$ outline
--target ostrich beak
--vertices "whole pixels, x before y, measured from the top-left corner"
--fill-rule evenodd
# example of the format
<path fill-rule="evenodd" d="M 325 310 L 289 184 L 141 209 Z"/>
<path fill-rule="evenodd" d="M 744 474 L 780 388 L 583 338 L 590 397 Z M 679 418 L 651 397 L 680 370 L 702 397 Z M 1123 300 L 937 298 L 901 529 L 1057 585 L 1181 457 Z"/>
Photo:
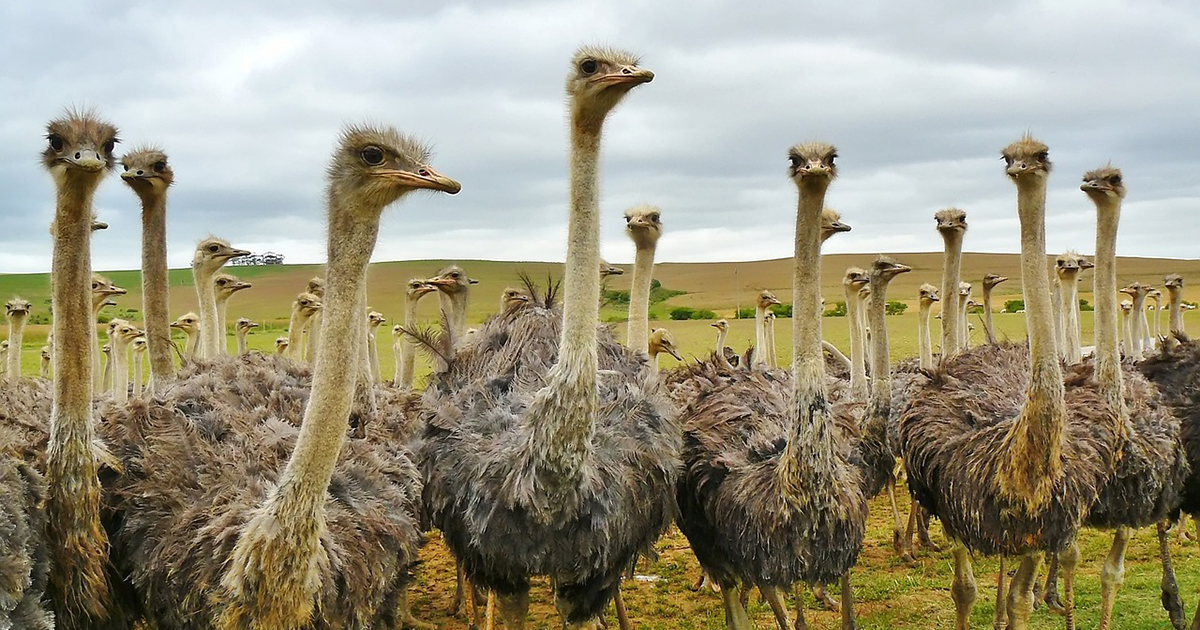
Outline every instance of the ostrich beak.
<path fill-rule="evenodd" d="M 625 66 L 619 72 L 607 74 L 596 77 L 595 82 L 614 85 L 629 85 L 634 86 L 650 82 L 654 79 L 654 74 L 652 71 L 634 66 Z"/>
<path fill-rule="evenodd" d="M 453 195 L 461 191 L 461 185 L 456 181 L 443 175 L 428 167 L 422 167 L 416 172 L 404 170 L 392 169 L 377 171 L 381 176 L 390 177 L 410 187 L 445 192 Z"/>
<path fill-rule="evenodd" d="M 110 226 L 105 222 L 97 220 L 94 220 L 91 225 L 91 229 L 94 231 L 103 230 L 107 229 Z"/>
<path fill-rule="evenodd" d="M 100 157 L 99 153 L 93 149 L 81 149 L 72 156 L 64 158 L 67 163 L 79 168 L 90 171 L 99 171 L 103 169 L 107 161 Z"/>
<path fill-rule="evenodd" d="M 1089 260 L 1084 259 L 1079 262 L 1079 269 L 1090 269 L 1095 267 L 1095 263 Z"/>
<path fill-rule="evenodd" d="M 829 227 L 830 230 L 837 233 L 844 232 L 848 232 L 852 230 L 852 227 L 849 225 L 840 221 L 835 221 L 830 224 Z"/>
<path fill-rule="evenodd" d="M 906 273 L 912 271 L 912 268 L 906 265 L 900 264 L 895 264 L 892 268 L 892 272 L 896 274 Z"/>
<path fill-rule="evenodd" d="M 672 347 L 669 346 L 665 348 L 668 353 L 678 361 L 683 361 L 683 360 L 679 353 Z"/>

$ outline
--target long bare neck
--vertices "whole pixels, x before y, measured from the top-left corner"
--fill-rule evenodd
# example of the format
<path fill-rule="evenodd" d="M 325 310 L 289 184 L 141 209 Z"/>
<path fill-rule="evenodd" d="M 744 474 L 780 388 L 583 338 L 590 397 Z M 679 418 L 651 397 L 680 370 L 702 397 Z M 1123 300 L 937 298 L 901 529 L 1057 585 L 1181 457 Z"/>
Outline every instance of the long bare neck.
<path fill-rule="evenodd" d="M 918 316 L 919 318 L 918 339 L 920 362 L 920 367 L 927 370 L 932 369 L 934 365 L 933 360 L 930 325 L 931 303 L 922 301 L 919 306 Z"/>
<path fill-rule="evenodd" d="M 767 319 L 767 326 L 766 330 L 768 354 L 768 364 L 773 368 L 778 366 L 778 356 L 775 338 L 775 318 Z"/>
<path fill-rule="evenodd" d="M 547 375 L 547 385 L 537 392 L 528 410 L 534 429 L 530 447 L 540 458 L 543 467 L 568 488 L 575 487 L 592 438 L 594 417 L 598 407 L 597 370 L 598 364 L 597 333 L 600 281 L 597 269 L 599 264 L 598 167 L 600 131 L 588 129 L 575 120 L 572 129 L 571 172 L 571 208 L 568 232 L 563 320 L 558 360 Z"/>
<path fill-rule="evenodd" d="M 1122 410 L 1124 405 L 1123 384 L 1118 345 L 1118 317 L 1116 257 L 1116 245 L 1120 216 L 1120 200 L 1106 199 L 1097 202 L 1097 216 L 1096 249 L 1094 275 L 1094 350 L 1095 378 L 1103 392 L 1109 405 Z"/>
<path fill-rule="evenodd" d="M 349 209 L 332 208 L 330 212 L 326 295 L 323 304 L 321 340 L 314 363 L 312 390 L 296 445 L 276 491 L 267 502 L 278 519 L 289 521 L 284 527 L 305 528 L 309 523 L 322 521 L 326 492 L 346 432 L 359 370 L 346 368 L 356 365 L 361 355 L 364 309 L 359 309 L 359 302 L 365 302 L 365 279 L 366 267 L 377 238 L 379 221 L 355 221 Z M 337 197 L 331 195 L 332 203 L 337 203 Z"/>
<path fill-rule="evenodd" d="M 989 344 L 996 344 L 997 340 L 995 334 L 993 322 L 992 301 L 992 287 L 985 284 L 983 288 L 983 298 L 984 320 L 985 333 Z"/>
<path fill-rule="evenodd" d="M 142 281 L 144 319 L 151 373 L 150 390 L 154 393 L 160 392 L 165 385 L 175 374 L 170 337 L 169 300 L 169 285 L 167 255 L 167 233 L 166 194 L 140 194 L 142 205 Z"/>
<path fill-rule="evenodd" d="M 297 360 L 301 358 L 302 352 L 301 339 L 301 335 L 303 328 L 309 319 L 298 305 L 294 305 L 289 321 L 288 336 L 288 344 L 285 350 L 285 355 Z"/>
<path fill-rule="evenodd" d="M 755 317 L 755 327 L 756 339 L 752 354 L 752 366 L 766 362 L 767 347 L 766 330 L 766 317 L 767 307 L 760 304 L 756 306 Z"/>
<path fill-rule="evenodd" d="M 97 325 L 100 313 L 105 305 L 106 296 L 92 296 L 92 305 L 91 318 L 88 332 L 90 338 L 89 345 L 91 357 L 93 388 L 94 393 L 104 391 L 104 382 L 102 378 L 101 363 L 101 352 L 99 342 L 99 335 Z"/>
<path fill-rule="evenodd" d="M 194 360 L 198 358 L 200 339 L 199 331 L 193 331 L 195 332 L 186 333 L 187 344 L 186 349 L 186 358 L 190 361 Z"/>
<path fill-rule="evenodd" d="M 380 370 L 380 363 L 378 351 L 377 336 L 377 330 L 371 330 L 368 335 L 368 351 L 370 362 L 372 379 L 377 383 L 382 383 L 383 379 Z"/>
<path fill-rule="evenodd" d="M 638 243 L 635 257 L 628 314 L 628 347 L 639 352 L 648 351 L 649 323 L 648 313 L 656 245 L 651 239 L 646 239 L 652 242 Z"/>
<path fill-rule="evenodd" d="M 1130 330 L 1133 352 L 1135 360 L 1140 360 L 1144 355 L 1145 346 L 1144 323 L 1145 303 L 1146 297 L 1144 293 L 1137 293 L 1133 298 L 1133 310 L 1131 314 L 1131 319 Z"/>
<path fill-rule="evenodd" d="M 450 348 L 457 348 L 464 338 L 466 330 L 466 313 L 468 302 L 468 295 L 466 291 L 451 292 L 439 292 L 439 301 L 445 322 L 446 332 L 451 341 Z"/>
<path fill-rule="evenodd" d="M 1184 333 L 1184 325 L 1182 313 L 1182 290 L 1177 287 L 1168 287 L 1169 294 L 1170 332 L 1181 335 Z"/>
<path fill-rule="evenodd" d="M 941 327 L 941 356 L 944 361 L 958 353 L 960 336 L 960 318 L 957 298 L 961 272 L 961 263 L 963 236 L 962 232 L 942 232 L 944 243 L 944 271 L 941 294 L 942 298 Z"/>
<path fill-rule="evenodd" d="M 23 333 L 26 321 L 26 317 L 22 315 L 16 316 L 9 317 L 9 353 L 7 357 L 7 374 L 10 379 L 18 379 L 21 375 L 21 362 L 22 354 L 21 350 L 23 341 Z"/>
<path fill-rule="evenodd" d="M 397 385 L 407 390 L 411 390 L 415 377 L 415 341 L 407 335 L 403 335 L 399 340 L 399 359 L 397 363 Z M 419 297 L 408 297 L 405 302 L 404 319 L 405 330 L 412 330 L 416 322 Z"/>
<path fill-rule="evenodd" d="M 229 296 L 217 296 L 216 300 L 217 308 L 217 334 L 216 345 L 219 356 L 228 356 L 228 350 L 226 340 L 227 330 L 227 311 Z"/>
<path fill-rule="evenodd" d="M 47 455 L 47 547 L 52 553 L 48 591 L 60 624 L 66 628 L 84 627 L 83 617 L 103 618 L 107 615 L 109 591 L 106 576 L 108 540 L 100 524 L 100 495 L 92 406 L 92 366 L 89 348 L 95 326 L 90 307 L 91 290 L 90 247 L 92 198 L 98 180 L 87 185 L 59 184 L 53 254 L 52 308 L 53 312 L 53 399 Z"/>
<path fill-rule="evenodd" d="M 1064 357 L 1067 364 L 1072 365 L 1079 363 L 1082 359 L 1081 343 L 1079 325 L 1075 310 L 1072 304 L 1077 303 L 1076 292 L 1077 279 L 1074 275 L 1069 273 L 1059 275 L 1059 293 L 1061 300 L 1060 312 L 1063 320 L 1062 328 L 1064 345 L 1063 350 Z"/>
<path fill-rule="evenodd" d="M 122 343 L 117 340 L 113 340 L 111 347 L 113 378 L 113 382 L 114 402 L 123 403 L 128 400 L 128 367 L 126 363 L 128 345 Z"/>
<path fill-rule="evenodd" d="M 135 398 L 141 398 L 143 391 L 143 357 L 141 353 L 134 353 L 133 358 L 133 394 Z"/>
<path fill-rule="evenodd" d="M 855 401 L 865 401 L 868 393 L 868 385 L 866 373 L 866 360 L 864 354 L 864 344 L 862 322 L 859 312 L 860 306 L 858 291 L 851 285 L 844 285 L 845 291 L 851 351 L 850 358 L 851 362 L 850 383 L 851 394 Z"/>
<path fill-rule="evenodd" d="M 316 361 L 317 349 L 319 342 L 322 329 L 322 320 L 324 316 L 324 309 L 312 315 L 308 320 L 306 325 L 307 335 L 305 340 L 304 359 L 308 361 L 311 365 Z"/>
<path fill-rule="evenodd" d="M 960 320 L 959 324 L 960 346 L 960 350 L 965 350 L 969 349 L 969 323 L 967 303 L 969 298 L 964 295 L 960 295 L 958 301 Z"/>
<path fill-rule="evenodd" d="M 213 279 L 214 273 L 203 268 L 203 266 L 193 265 L 193 277 L 196 288 L 200 321 L 200 342 L 198 350 L 198 357 L 208 359 L 215 358 L 217 353 L 217 328 L 218 316 Z"/>
<path fill-rule="evenodd" d="M 716 350 L 719 356 L 723 356 L 726 345 L 726 341 L 728 333 L 728 328 L 723 329 L 718 329 L 717 333 Z"/>
<path fill-rule="evenodd" d="M 113 389 L 112 385 L 113 383 L 112 378 L 113 374 L 112 367 L 113 360 L 111 346 L 109 352 L 105 355 L 103 368 L 102 385 L 101 391 L 104 393 L 111 393 Z"/>
<path fill-rule="evenodd" d="M 892 388 L 890 358 L 886 320 L 886 296 L 889 280 L 873 276 L 867 314 L 871 331 L 871 372 L 872 376 L 871 383 L 870 407 L 865 432 L 881 443 L 886 440 L 886 425 L 890 413 Z"/>
<path fill-rule="evenodd" d="M 1056 347 L 1060 357 L 1065 360 L 1066 356 L 1066 328 L 1062 306 L 1062 292 L 1061 283 L 1056 279 L 1050 281 L 1051 293 L 1051 300 L 1053 312 L 1053 320 L 1054 338 L 1056 342 Z"/>
<path fill-rule="evenodd" d="M 247 329 L 239 329 L 236 334 L 237 335 L 238 353 L 239 355 L 248 353 L 247 337 L 248 331 Z"/>
<path fill-rule="evenodd" d="M 1024 404 L 1005 441 L 1010 461 L 1000 474 L 1000 490 L 1009 500 L 1022 506 L 1033 515 L 1046 506 L 1063 473 L 1063 446 L 1066 414 L 1063 381 L 1054 334 L 1048 276 L 1045 270 L 1045 179 L 1018 182 L 1018 211 L 1021 227 L 1022 248 L 1021 263 L 1031 361 L 1030 381 Z"/>

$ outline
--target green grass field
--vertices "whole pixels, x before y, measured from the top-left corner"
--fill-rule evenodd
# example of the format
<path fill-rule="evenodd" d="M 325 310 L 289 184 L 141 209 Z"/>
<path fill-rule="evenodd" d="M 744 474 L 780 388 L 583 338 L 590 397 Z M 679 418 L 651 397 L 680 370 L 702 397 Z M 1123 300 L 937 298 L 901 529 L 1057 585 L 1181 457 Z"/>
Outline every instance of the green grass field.
<path fill-rule="evenodd" d="M 853 575 L 860 628 L 924 629 L 953 627 L 954 614 L 949 590 L 953 567 L 949 553 L 923 553 L 913 566 L 901 562 L 891 551 L 890 515 L 885 496 L 873 501 L 868 540 Z M 754 338 L 751 320 L 732 320 L 734 308 L 748 305 L 759 288 L 769 288 L 787 302 L 789 293 L 788 260 L 749 263 L 662 264 L 655 271 L 664 287 L 688 292 L 653 307 L 658 325 L 671 330 L 685 359 L 704 355 L 715 346 L 715 330 L 704 320 L 670 321 L 664 315 L 673 305 L 709 308 L 731 319 L 729 343 L 741 352 Z M 644 630 L 723 629 L 724 625 L 719 595 L 708 591 L 693 593 L 688 588 L 699 572 L 685 539 L 675 530 L 659 542 L 660 559 L 638 567 L 639 579 L 625 582 L 626 602 L 635 626 Z M 275 338 L 285 334 L 290 301 L 309 278 L 321 272 L 317 265 L 228 269 L 256 286 L 230 301 L 230 322 L 247 315 L 264 325 L 249 337 L 251 348 L 271 352 Z M 1125 580 L 1116 611 L 1115 628 L 1135 630 L 1170 628 L 1159 601 L 1159 568 L 1154 531 L 1138 531 L 1127 555 Z M 454 588 L 454 564 L 435 532 L 425 550 L 412 603 L 417 616 L 448 630 L 468 628 L 466 622 L 447 614 Z M 499 295 L 506 286 L 518 285 L 517 271 L 525 270 L 539 280 L 562 269 L 556 264 L 471 261 L 460 264 L 480 282 L 474 289 L 469 321 L 475 325 L 498 308 Z M 432 276 L 446 261 L 378 263 L 371 270 L 370 299 L 373 307 L 391 318 L 399 316 L 403 283 L 409 278 Z M 1077 591 L 1078 627 L 1094 627 L 1098 621 L 1099 567 L 1111 541 L 1110 533 L 1087 531 L 1079 538 L 1083 553 Z M 996 307 L 1020 294 L 1016 255 L 967 254 L 963 274 L 968 281 L 992 271 L 1013 277 L 996 295 Z M 916 269 L 894 282 L 888 297 L 911 303 L 920 282 L 938 283 L 939 254 L 901 254 L 896 257 Z M 1200 598 L 1200 544 L 1172 542 L 1175 565 L 1189 616 Z M 1137 279 L 1159 284 L 1164 273 L 1180 272 L 1190 279 L 1200 272 L 1198 261 L 1122 259 L 1121 283 Z M 44 275 L 0 275 L 0 296 L 20 295 L 34 302 L 34 314 L 48 312 L 49 279 Z M 975 568 L 980 590 L 971 626 L 991 628 L 997 560 L 981 557 Z M 915 303 L 905 314 L 887 318 L 893 361 L 916 354 L 917 318 Z M 867 265 L 871 256 L 840 255 L 825 257 L 824 294 L 829 304 L 842 298 L 840 279 L 846 265 Z M 534 583 L 530 628 L 559 628 L 545 580 Z M 172 270 L 172 316 L 195 309 L 195 296 L 188 270 Z M 29 325 L 22 351 L 24 372 L 35 375 L 48 326 Z M 140 309 L 138 272 L 114 272 L 105 274 L 131 293 L 118 299 L 118 309 Z M 999 336 L 1018 340 L 1024 337 L 1024 314 L 996 314 Z M 824 318 L 824 336 L 846 352 L 848 335 L 846 318 Z M 775 328 L 781 363 L 791 360 L 791 320 L 779 319 Z M 381 330 L 380 359 L 383 374 L 390 379 L 394 369 L 389 321 Z M 809 596 L 807 617 L 811 628 L 838 628 L 841 622 L 834 613 L 816 610 Z M 774 627 L 771 611 L 755 596 L 750 610 L 759 628 Z M 1062 628 L 1062 618 L 1041 610 L 1034 616 L 1034 629 Z M 425 325 L 437 322 L 436 299 L 426 298 L 419 314 Z M 1083 312 L 1084 345 L 1090 345 L 1091 312 Z M 601 316 L 610 322 L 624 317 L 620 309 L 605 307 Z M 975 315 L 973 343 L 983 342 L 982 327 Z M 610 288 L 627 289 L 628 275 L 611 280 Z M 1200 330 L 1199 316 L 1187 314 L 1188 326 Z M 672 357 L 663 356 L 662 368 L 678 365 Z M 1200 290 L 1190 288 L 1186 298 L 1195 300 Z M 900 492 L 901 508 L 907 511 L 907 495 Z M 935 524 L 935 541 L 946 544 Z M 423 375 L 428 372 L 427 362 L 419 361 Z M 625 325 L 614 323 L 620 337 Z M 608 627 L 617 627 L 610 614 Z M 1090 286 L 1090 274 L 1081 286 Z"/>

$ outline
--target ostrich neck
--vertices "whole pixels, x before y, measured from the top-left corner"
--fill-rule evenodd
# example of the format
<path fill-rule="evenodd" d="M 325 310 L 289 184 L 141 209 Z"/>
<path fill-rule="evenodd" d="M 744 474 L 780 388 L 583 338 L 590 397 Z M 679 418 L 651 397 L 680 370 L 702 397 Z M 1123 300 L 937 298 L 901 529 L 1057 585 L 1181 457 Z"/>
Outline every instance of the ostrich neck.
<path fill-rule="evenodd" d="M 461 287 L 457 292 L 439 292 L 439 301 L 442 313 L 445 320 L 446 333 L 450 339 L 450 349 L 455 350 L 465 337 L 466 325 L 466 314 L 468 299 L 468 290 Z"/>
<path fill-rule="evenodd" d="M 766 331 L 768 355 L 768 364 L 773 368 L 778 366 L 778 356 L 775 339 L 775 319 L 768 319 Z"/>
<path fill-rule="evenodd" d="M 380 364 L 378 352 L 377 337 L 377 330 L 373 329 L 368 332 L 367 346 L 370 363 L 372 379 L 376 382 L 382 382 L 383 380 L 380 370 Z"/>
<path fill-rule="evenodd" d="M 983 288 L 983 310 L 985 334 L 989 344 L 996 344 L 996 339 L 993 324 L 992 301 L 992 287 L 985 285 Z"/>
<path fill-rule="evenodd" d="M 1120 201 L 1105 199 L 1097 202 L 1096 252 L 1094 274 L 1094 350 L 1095 378 L 1110 405 L 1124 405 L 1123 384 L 1118 345 L 1116 249 L 1116 245 L 1120 216 Z"/>
<path fill-rule="evenodd" d="M 724 356 L 724 350 L 726 346 L 726 342 L 728 331 L 728 329 L 718 329 L 717 335 L 716 348 L 718 355 Z"/>
<path fill-rule="evenodd" d="M 961 351 L 969 348 L 969 321 L 967 309 L 968 296 L 960 295 L 958 299 L 958 305 L 960 320 L 959 324 L 960 346 Z"/>
<path fill-rule="evenodd" d="M 1081 342 L 1079 324 L 1073 304 L 1077 304 L 1076 294 L 1078 282 L 1075 274 L 1068 273 L 1059 275 L 1059 293 L 1061 304 L 1059 310 L 1062 317 L 1062 324 L 1063 354 L 1068 365 L 1078 364 L 1082 358 Z"/>
<path fill-rule="evenodd" d="M 597 327 L 600 288 L 599 267 L 598 164 L 600 141 L 600 128 L 592 129 L 577 117 L 572 126 L 570 201 L 563 318 L 558 360 L 547 375 L 547 385 L 536 393 L 528 411 L 534 429 L 528 447 L 540 463 L 546 482 L 568 492 L 577 485 L 593 434 L 593 422 L 598 407 L 597 370 Z"/>
<path fill-rule="evenodd" d="M 316 360 L 317 348 L 319 344 L 324 310 L 322 309 L 311 315 L 307 320 L 306 326 L 307 336 L 305 340 L 305 348 L 303 353 L 303 357 L 311 366 Z"/>
<path fill-rule="evenodd" d="M 161 392 L 166 383 L 175 373 L 170 337 L 168 264 L 167 260 L 166 197 L 165 193 L 141 195 L 142 205 L 142 280 L 144 323 L 150 362 L 150 390 L 155 393 Z"/>
<path fill-rule="evenodd" d="M 870 410 L 868 414 L 864 434 L 882 444 L 886 442 L 886 426 L 890 413 L 892 385 L 890 359 L 886 321 L 886 296 L 889 280 L 873 276 L 871 283 L 871 294 L 867 309 L 871 333 L 871 385 Z"/>
<path fill-rule="evenodd" d="M 918 318 L 919 318 L 918 339 L 920 362 L 920 368 L 928 370 L 933 368 L 933 361 L 930 325 L 931 302 L 921 301 L 919 305 Z"/>
<path fill-rule="evenodd" d="M 1008 462 L 999 475 L 1000 492 L 1009 500 L 1024 507 L 1028 513 L 1036 514 L 1046 506 L 1063 474 L 1063 446 L 1066 414 L 1063 379 L 1054 334 L 1048 277 L 1045 268 L 1045 178 L 1018 179 L 1018 211 L 1021 227 L 1021 266 L 1030 352 L 1030 379 L 1024 403 L 1005 440 Z"/>
<path fill-rule="evenodd" d="M 852 398 L 857 401 L 865 401 L 868 391 L 868 382 L 867 384 L 862 319 L 859 313 L 860 305 L 858 291 L 850 285 L 844 285 L 845 290 L 850 341 L 851 361 L 850 384 Z"/>
<path fill-rule="evenodd" d="M 312 388 L 295 448 L 287 464 L 277 490 L 268 500 L 268 511 L 287 523 L 281 526 L 294 531 L 323 520 L 325 496 L 345 435 L 359 373 L 357 369 L 346 369 L 355 365 L 361 355 L 364 310 L 358 306 L 365 298 L 366 267 L 376 242 L 379 226 L 378 219 L 363 221 L 354 216 L 371 210 L 335 207 L 341 202 L 331 193 L 330 225 L 329 232 L 326 298 L 323 303 L 321 340 L 314 363 Z"/>
<path fill-rule="evenodd" d="M 1145 333 L 1144 335 L 1145 321 L 1145 309 L 1146 293 L 1137 293 L 1133 298 L 1133 308 L 1131 326 L 1131 334 L 1135 356 L 1140 359 L 1144 347 Z"/>
<path fill-rule="evenodd" d="M 1177 287 L 1168 287 L 1170 320 L 1169 323 L 1171 333 L 1181 335 L 1184 333 L 1184 325 L 1182 313 L 1182 290 Z"/>
<path fill-rule="evenodd" d="M 942 233 L 944 241 L 944 273 L 942 285 L 941 340 L 941 354 L 943 361 L 955 355 L 959 348 L 959 335 L 960 317 L 957 297 L 961 271 L 961 261 L 963 238 L 963 233 L 959 231 L 948 231 Z"/>
<path fill-rule="evenodd" d="M 237 331 L 238 354 L 246 354 L 248 350 L 247 338 L 248 330 L 242 329 Z"/>
<path fill-rule="evenodd" d="M 752 366 L 764 363 L 767 352 L 766 327 L 766 317 L 767 307 L 760 304 L 756 306 L 755 317 L 755 324 L 756 340 L 752 355 Z"/>
<path fill-rule="evenodd" d="M 98 392 L 103 391 L 104 386 L 101 369 L 101 353 L 99 341 L 99 334 L 97 326 L 100 314 L 105 305 L 106 295 L 93 295 L 91 317 L 88 330 L 90 339 L 89 344 L 91 358 L 93 385 L 93 391 Z"/>
<path fill-rule="evenodd" d="M 302 350 L 300 342 L 302 330 L 311 317 L 305 313 L 299 305 L 294 305 L 291 314 L 289 321 L 288 336 L 288 345 L 285 352 L 288 356 L 298 360 L 301 358 Z"/>
<path fill-rule="evenodd" d="M 639 352 L 646 352 L 648 347 L 649 327 L 648 313 L 656 245 L 651 239 L 640 239 L 637 245 L 632 279 L 628 318 L 627 347 Z"/>
<path fill-rule="evenodd" d="M 23 334 L 26 321 L 26 316 L 22 315 L 17 315 L 9 317 L 9 341 L 10 345 L 7 359 L 8 363 L 7 368 L 8 377 L 11 379 L 18 379 L 21 375 L 21 365 Z"/>
<path fill-rule="evenodd" d="M 82 627 L 81 617 L 91 614 L 104 616 L 109 593 L 104 578 L 108 557 L 106 536 L 100 525 L 100 488 L 94 442 L 92 368 L 89 346 L 95 327 L 90 308 L 91 290 L 90 250 L 92 198 L 100 177 L 89 174 L 83 182 L 73 182 L 68 172 L 58 182 L 52 269 L 53 351 L 53 394 L 47 451 L 47 497 L 46 501 L 47 547 L 55 551 L 47 590 L 64 627 Z"/>
<path fill-rule="evenodd" d="M 127 402 L 128 397 L 128 367 L 126 364 L 126 357 L 127 345 L 120 342 L 114 338 L 111 342 L 111 361 L 113 373 L 113 384 L 114 400 L 119 403 Z"/>
<path fill-rule="evenodd" d="M 227 311 L 229 296 L 218 296 L 216 299 L 217 326 L 216 345 L 218 352 L 217 356 L 228 355 L 226 339 L 227 331 Z"/>
<path fill-rule="evenodd" d="M 141 397 L 143 390 L 143 356 L 139 353 L 135 353 L 132 360 L 133 362 L 133 392 L 135 397 Z"/>
<path fill-rule="evenodd" d="M 200 336 L 198 331 L 190 333 L 185 333 L 187 341 L 186 354 L 188 360 L 195 360 L 198 356 L 198 349 L 200 341 Z"/>
<path fill-rule="evenodd" d="M 398 385 L 406 390 L 411 390 L 415 376 L 415 342 L 407 335 L 402 335 L 398 341 L 400 354 L 398 365 L 399 372 L 397 377 Z M 404 321 L 405 330 L 412 331 L 416 322 L 419 297 L 410 297 L 405 300 Z"/>
<path fill-rule="evenodd" d="M 200 320 L 200 334 L 199 358 L 215 359 L 217 346 L 217 328 L 218 314 L 216 304 L 213 276 L 215 272 L 204 269 L 202 265 L 193 265 L 193 276 L 197 294 Z"/>

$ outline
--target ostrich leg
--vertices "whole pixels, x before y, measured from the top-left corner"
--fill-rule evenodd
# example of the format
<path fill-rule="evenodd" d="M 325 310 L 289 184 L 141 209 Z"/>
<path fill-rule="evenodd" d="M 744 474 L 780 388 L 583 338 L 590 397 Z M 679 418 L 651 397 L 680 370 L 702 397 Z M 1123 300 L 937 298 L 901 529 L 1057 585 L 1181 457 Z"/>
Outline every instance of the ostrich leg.
<path fill-rule="evenodd" d="M 995 630 L 1006 630 L 1008 626 L 1007 609 L 1005 604 L 1006 584 L 1007 572 L 1005 555 L 1000 555 L 999 562 L 994 617 L 993 626 Z"/>
<path fill-rule="evenodd" d="M 738 587 L 735 582 L 728 585 L 722 585 L 721 594 L 725 610 L 726 626 L 727 630 L 754 630 L 754 627 L 745 608 L 741 605 Z"/>
<path fill-rule="evenodd" d="M 910 561 L 912 557 L 907 554 L 906 545 L 902 539 L 905 531 L 905 524 L 902 519 L 900 511 L 897 504 L 896 495 L 896 482 L 894 478 L 887 482 L 887 491 L 893 518 L 893 548 L 896 554 L 901 556 L 902 560 Z"/>
<path fill-rule="evenodd" d="M 795 587 L 795 619 L 794 630 L 808 630 L 804 612 L 804 601 L 803 599 L 805 588 L 804 584 L 802 583 Z"/>
<path fill-rule="evenodd" d="M 1019 567 L 1013 577 L 1010 587 L 1007 600 L 1009 624 L 1010 630 L 1027 630 L 1033 610 L 1033 586 L 1043 558 L 1040 553 L 1035 552 L 1023 556 Z"/>
<path fill-rule="evenodd" d="M 1064 608 L 1059 596 L 1057 581 L 1058 583 L 1059 559 L 1056 555 L 1051 557 L 1048 563 L 1048 569 L 1042 599 L 1047 606 L 1048 610 L 1056 614 L 1063 614 Z"/>
<path fill-rule="evenodd" d="M 529 596 L 527 590 L 514 595 L 495 595 L 496 607 L 499 611 L 499 616 L 503 620 L 506 630 L 524 630 L 526 622 L 529 604 Z"/>
<path fill-rule="evenodd" d="M 953 552 L 955 565 L 955 574 L 951 590 L 956 609 L 956 630 L 969 630 L 970 614 L 977 595 L 976 581 L 973 572 L 969 552 L 965 546 L 960 543 L 956 542 Z"/>
<path fill-rule="evenodd" d="M 1160 556 L 1163 567 L 1163 574 L 1161 582 L 1162 593 L 1161 597 L 1162 605 L 1167 612 L 1173 627 L 1177 630 L 1185 630 L 1187 622 L 1172 563 L 1169 545 L 1169 522 L 1163 521 L 1157 524 L 1157 531 Z M 1200 621 L 1200 615 L 1196 618 Z"/>
<path fill-rule="evenodd" d="M 1066 630 L 1075 630 L 1074 579 L 1080 556 L 1079 548 L 1077 543 L 1073 542 L 1070 546 L 1058 555 L 1058 559 L 1063 575 L 1064 591 L 1066 595 L 1066 601 L 1062 603 L 1062 613 L 1065 617 L 1065 624 Z"/>
<path fill-rule="evenodd" d="M 620 588 L 618 587 L 614 595 L 614 602 L 618 623 L 620 630 L 632 630 L 632 628 L 624 602 Z"/>
<path fill-rule="evenodd" d="M 813 594 L 815 599 L 828 610 L 834 612 L 840 611 L 840 603 L 832 598 L 828 593 L 824 584 L 817 584 L 813 586 Z"/>
<path fill-rule="evenodd" d="M 842 606 L 841 610 L 842 624 L 842 630 L 855 630 L 857 626 L 855 618 L 853 593 L 851 587 L 850 572 L 849 570 L 841 577 L 841 592 Z"/>
<path fill-rule="evenodd" d="M 791 630 L 787 614 L 785 602 L 780 589 L 768 586 L 760 586 L 759 589 L 763 597 L 768 603 L 776 619 L 779 630 Z"/>
<path fill-rule="evenodd" d="M 1112 614 L 1116 593 L 1124 579 L 1124 558 L 1131 534 L 1130 529 L 1126 527 L 1122 527 L 1115 530 L 1113 543 L 1109 554 L 1104 563 L 1101 574 L 1101 616 L 1098 628 L 1104 630 L 1111 628 L 1112 620 Z"/>

